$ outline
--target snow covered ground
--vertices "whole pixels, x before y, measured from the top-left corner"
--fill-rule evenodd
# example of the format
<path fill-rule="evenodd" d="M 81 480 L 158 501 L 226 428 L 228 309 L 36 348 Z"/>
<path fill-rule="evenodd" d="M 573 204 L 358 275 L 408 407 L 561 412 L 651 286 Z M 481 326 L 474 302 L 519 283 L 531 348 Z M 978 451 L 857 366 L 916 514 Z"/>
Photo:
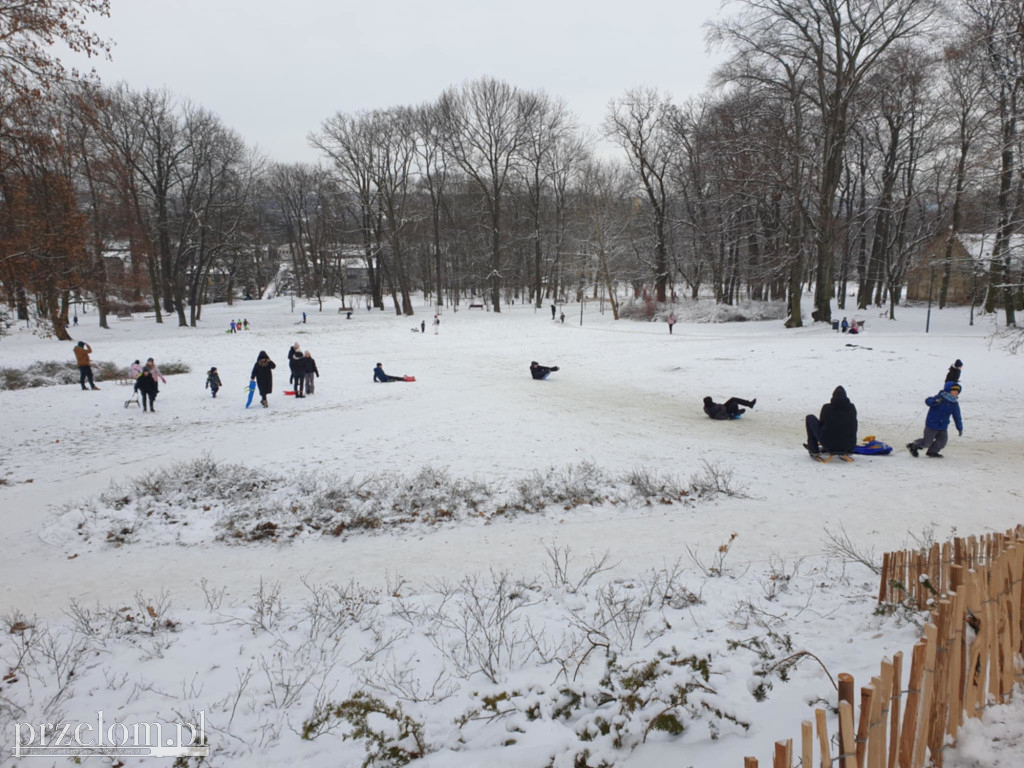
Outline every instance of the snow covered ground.
<path fill-rule="evenodd" d="M 594 303 L 567 306 L 565 325 L 551 322 L 549 310 L 516 305 L 499 314 L 474 310 L 443 313 L 439 335 L 433 334 L 427 305 L 412 319 L 361 309 L 351 317 L 281 298 L 204 308 L 203 328 L 181 329 L 137 317 L 101 332 L 86 314 L 76 332 L 101 360 L 181 360 L 193 369 L 162 384 L 155 414 L 123 408 L 130 390 L 108 381 L 99 392 L 82 392 L 76 385 L 0 392 L 0 524 L 5 532 L 0 570 L 0 615 L 22 612 L 35 627 L 76 628 L 109 649 L 83 665 L 61 706 L 68 717 L 120 706 L 123 717 L 206 709 L 215 764 L 359 765 L 364 749 L 334 732 L 303 742 L 295 731 L 312 716 L 318 699 L 312 682 L 284 705 L 273 659 L 313 653 L 309 586 L 357 583 L 370 592 L 346 593 L 342 603 L 374 606 L 336 626 L 334 655 L 304 666 L 331 671 L 321 699 L 339 700 L 383 677 L 380 698 L 394 703 L 401 668 L 452 684 L 452 696 L 406 702 L 406 713 L 427 724 L 428 766 L 542 765 L 577 753 L 586 707 L 567 718 L 551 717 L 570 672 L 559 674 L 557 640 L 575 637 L 599 609 L 649 588 L 636 642 L 619 641 L 623 666 L 663 654 L 710 655 L 715 705 L 751 726 L 722 722 L 715 741 L 700 713 L 683 735 L 654 734 L 632 751 L 613 752 L 620 765 L 740 765 L 744 753 L 767 757 L 774 739 L 797 736 L 811 700 L 833 695 L 823 670 L 805 661 L 758 700 L 751 693 L 774 660 L 805 649 L 822 658 L 831 673 L 873 674 L 882 655 L 909 649 L 917 635 L 911 616 L 873 617 L 874 575 L 825 555 L 825 530 L 844 530 L 863 549 L 892 549 L 929 530 L 940 539 L 1004 529 L 1021 522 L 1020 478 L 1024 416 L 1017 403 L 1024 362 L 991 343 L 987 317 L 968 327 L 966 309 L 935 311 L 927 336 L 923 309 L 899 308 L 897 322 L 866 312 L 866 333 L 851 338 L 818 325 L 786 332 L 778 321 L 719 325 L 680 323 L 670 337 L 664 323 L 615 322 Z M 286 503 L 313 479 L 393 477 L 396 489 L 426 467 L 509 494 L 530 478 L 557 477 L 585 462 L 612 479 L 646 471 L 685 487 L 708 466 L 729 470 L 745 494 L 647 504 L 610 480 L 605 503 L 561 504 L 538 514 L 464 514 L 390 528 L 234 544 L 156 524 L 119 546 L 79 534 L 73 521 L 110 488 L 204 456 L 274 478 L 260 492 Z M 457 674 L 453 606 L 470 592 L 449 587 L 477 575 L 485 582 L 507 570 L 532 592 L 515 610 L 551 640 L 552 657 L 544 661 L 542 644 L 516 646 L 494 681 Z M 818 410 L 837 384 L 845 386 L 860 415 L 860 436 L 872 434 L 898 448 L 894 455 L 823 466 L 807 460 L 802 417 Z M 925 405 L 955 358 L 963 359 L 964 438 L 953 436 L 942 460 L 912 459 L 901 446 L 921 433 Z M 71 346 L 21 331 L 0 341 L 0 366 L 71 358 Z M 553 548 L 571 546 L 576 570 L 607 552 L 614 567 L 577 591 L 545 575 Z M 285 397 L 288 347 L 296 341 L 313 352 L 322 375 L 311 398 Z M 270 409 L 243 407 L 249 372 L 261 348 L 278 363 Z M 704 396 L 757 398 L 757 407 L 738 421 L 712 422 L 700 410 Z M 269 627 L 251 622 L 252 597 L 261 580 L 279 587 L 280 618 Z M 25 707 L 27 717 L 43 714 L 45 683 L 33 693 L 6 682 L 0 695 Z M 503 714 L 451 723 L 500 692 L 520 694 Z M 125 607 L 148 622 L 143 641 L 94 606 Z M 601 648 L 574 669 L 592 697 L 611 670 L 594 664 Z M 250 666 L 262 682 L 248 685 L 230 729 L 224 701 Z M 687 552 L 708 565 L 734 532 L 722 578 L 708 577 Z M 379 360 L 390 374 L 414 374 L 416 383 L 373 384 L 370 371 Z M 208 367 L 216 364 L 225 387 L 215 400 L 202 387 Z M 562 367 L 545 382 L 532 381 L 529 361 Z M 223 602 L 210 606 L 199 581 L 226 590 Z M 638 713 L 624 725 L 639 744 L 646 719 Z M 203 526 L 203 499 L 193 499 L 188 523 Z M 252 324 L 248 333 L 224 333 L 232 317 Z M 73 598 L 94 614 L 69 618 Z M 775 649 L 751 649 L 753 636 Z"/>

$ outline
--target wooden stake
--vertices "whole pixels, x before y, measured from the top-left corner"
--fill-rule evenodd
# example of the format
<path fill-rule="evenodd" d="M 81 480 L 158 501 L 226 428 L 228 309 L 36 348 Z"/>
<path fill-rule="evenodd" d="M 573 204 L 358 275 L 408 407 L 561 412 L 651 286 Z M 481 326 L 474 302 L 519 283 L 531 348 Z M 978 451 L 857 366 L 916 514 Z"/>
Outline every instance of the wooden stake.
<path fill-rule="evenodd" d="M 773 768 L 792 768 L 792 756 L 793 744 L 792 739 L 786 739 L 788 740 L 775 742 L 775 751 L 774 755 Z"/>
<path fill-rule="evenodd" d="M 840 715 L 840 768 L 857 768 L 856 759 L 856 747 L 854 735 L 854 721 L 852 705 L 846 701 L 840 701 L 839 705 Z"/>
<path fill-rule="evenodd" d="M 866 766 L 865 756 L 867 752 L 869 727 L 873 700 L 876 694 L 876 690 L 872 685 L 861 687 L 860 712 L 856 738 L 856 754 L 857 766 Z"/>
<path fill-rule="evenodd" d="M 824 709 L 819 708 L 815 710 L 815 720 L 820 752 L 820 768 L 831 768 L 832 764 L 832 760 L 830 752 L 830 740 L 828 735 L 826 713 Z M 809 764 L 804 768 L 811 768 Z"/>
<path fill-rule="evenodd" d="M 896 768 L 899 753 L 900 733 L 900 705 L 902 693 L 902 662 L 903 656 L 902 652 L 897 652 L 893 658 L 893 680 L 890 710 L 891 725 L 887 768 Z"/>
<path fill-rule="evenodd" d="M 933 693 L 937 644 L 937 629 L 934 623 L 929 623 L 924 626 L 925 636 L 925 653 L 921 693 L 921 706 L 920 710 L 922 721 L 919 725 L 918 732 L 915 736 L 912 768 L 923 768 L 927 742 L 928 730 L 932 715 Z"/>
<path fill-rule="evenodd" d="M 910 675 L 902 724 L 899 757 L 899 768 L 911 768 L 915 737 L 917 732 L 920 709 L 921 687 L 925 656 L 925 644 L 922 640 L 914 646 L 912 657 Z"/>
<path fill-rule="evenodd" d="M 811 768 L 813 759 L 813 723 L 807 719 L 801 722 L 801 768 Z"/>

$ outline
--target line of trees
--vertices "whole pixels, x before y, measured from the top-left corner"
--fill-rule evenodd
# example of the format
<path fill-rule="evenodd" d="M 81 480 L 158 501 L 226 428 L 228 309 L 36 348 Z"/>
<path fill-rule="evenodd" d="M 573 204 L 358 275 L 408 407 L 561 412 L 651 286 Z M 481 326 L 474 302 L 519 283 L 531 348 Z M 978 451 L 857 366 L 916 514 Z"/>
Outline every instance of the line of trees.
<path fill-rule="evenodd" d="M 709 40 L 728 54 L 706 91 L 679 104 L 655 88 L 637 87 L 611 100 L 600 133 L 619 152 L 605 158 L 562 99 L 486 77 L 449 88 L 431 103 L 330 116 L 307 137 L 323 158 L 318 164 L 273 164 L 206 109 L 165 91 L 139 91 L 67 72 L 46 51 L 54 37 L 81 51 L 103 55 L 107 44 L 87 31 L 88 16 L 110 11 L 103 0 L 51 0 L 0 8 L 0 276 L 8 303 L 24 319 L 33 311 L 65 338 L 69 304 L 80 296 L 95 302 L 103 326 L 109 312 L 149 305 L 159 323 L 167 316 L 194 327 L 207 302 L 262 295 L 272 284 L 318 300 L 351 292 L 348 264 L 359 259 L 372 305 L 410 316 L 418 290 L 439 306 L 480 296 L 498 313 L 506 303 L 607 298 L 617 318 L 622 290 L 655 303 L 712 295 L 717 302 L 785 300 L 790 328 L 803 324 L 802 294 L 813 290 L 812 319 L 830 321 L 832 304 L 887 307 L 892 317 L 911 269 L 937 237 L 947 239 L 939 261 L 938 305 L 943 306 L 956 265 L 952 246 L 959 232 L 990 231 L 995 247 L 982 275 L 985 311 L 1003 310 L 1008 327 L 1024 304 L 1024 258 L 1014 238 L 1024 221 L 1024 4 L 1002 0 L 731 0 L 727 16 L 709 25 Z"/>

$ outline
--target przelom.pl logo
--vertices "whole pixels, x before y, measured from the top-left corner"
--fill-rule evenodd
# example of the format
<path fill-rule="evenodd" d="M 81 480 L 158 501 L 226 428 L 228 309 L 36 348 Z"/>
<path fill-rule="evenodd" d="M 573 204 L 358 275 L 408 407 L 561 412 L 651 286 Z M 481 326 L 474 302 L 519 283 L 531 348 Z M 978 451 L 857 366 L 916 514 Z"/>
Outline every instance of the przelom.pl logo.
<path fill-rule="evenodd" d="M 103 711 L 97 711 L 96 722 L 26 723 L 14 723 L 13 757 L 97 756 L 205 757 L 209 757 L 210 750 L 206 740 L 204 711 L 198 712 L 198 723 L 185 722 L 165 724 L 154 722 L 129 723 L 120 721 L 105 723 Z"/>

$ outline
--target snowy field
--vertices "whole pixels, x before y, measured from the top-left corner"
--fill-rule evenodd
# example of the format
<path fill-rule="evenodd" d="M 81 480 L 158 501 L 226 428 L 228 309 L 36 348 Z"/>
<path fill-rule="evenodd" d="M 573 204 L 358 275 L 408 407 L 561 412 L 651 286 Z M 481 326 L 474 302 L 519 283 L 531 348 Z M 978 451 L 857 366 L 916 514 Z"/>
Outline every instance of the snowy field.
<path fill-rule="evenodd" d="M 425 305 L 413 319 L 362 309 L 351 317 L 279 299 L 204 308 L 203 328 L 187 330 L 138 317 L 102 331 L 84 314 L 73 337 L 92 344 L 94 360 L 187 362 L 192 372 L 167 378 L 151 414 L 123 407 L 130 388 L 107 381 L 94 393 L 73 385 L 0 392 L 0 520 L 5 534 L 0 569 L 0 616 L 19 616 L 38 633 L 87 639 L 70 681 L 42 671 L 0 684 L 0 720 L 35 721 L 55 711 L 77 721 L 102 708 L 126 720 L 205 711 L 213 765 L 361 765 L 366 740 L 341 740 L 351 727 L 309 723 L 358 690 L 367 691 L 425 727 L 419 737 L 398 738 L 394 722 L 380 728 L 429 766 L 569 766 L 587 749 L 587 765 L 741 765 L 745 753 L 767 759 L 775 739 L 797 736 L 814 700 L 835 698 L 827 674 L 814 662 L 775 666 L 798 650 L 814 652 L 830 671 L 867 680 L 884 654 L 911 650 L 920 616 L 873 616 L 876 576 L 827 552 L 826 531 L 845 531 L 862 551 L 893 549 L 923 537 L 1001 531 L 1022 521 L 1021 482 L 1024 412 L 1018 407 L 1024 363 L 992 342 L 989 317 L 968 326 L 966 309 L 935 311 L 926 336 L 924 310 L 899 308 L 897 322 L 864 312 L 865 334 L 849 337 L 818 325 L 786 332 L 779 321 L 712 325 L 615 322 L 594 303 L 567 306 L 564 325 L 531 307 L 445 312 L 436 336 Z M 285 517 L 336 486 L 355 487 L 367 479 L 395 514 L 382 525 L 325 530 L 307 525 L 254 542 L 223 535 L 217 516 L 266 503 Z M 822 466 L 807 459 L 803 423 L 841 383 L 858 409 L 861 436 L 872 434 L 897 448 L 893 455 Z M 952 436 L 942 460 L 914 459 L 901 447 L 924 427 L 924 398 L 940 390 L 946 367 L 962 358 L 964 437 Z M 489 489 L 490 501 L 403 515 L 403 489 L 426 470 L 453 486 Z M 143 491 L 135 481 L 172 476 L 194 460 L 242 466 L 220 499 L 198 498 L 190 487 Z M 17 330 L 0 342 L 0 367 L 72 358 L 72 346 Z M 314 396 L 288 398 L 286 350 L 294 342 L 311 351 L 321 372 Z M 260 349 L 277 363 L 270 409 L 243 408 L 250 371 Z M 1021 748 L 994 749 L 981 732 L 951 765 L 1019 765 Z M 700 411 L 703 396 L 757 398 L 757 407 L 737 421 L 713 422 Z M 526 486 L 556 491 L 589 472 L 592 496 L 517 507 Z M 475 607 L 486 615 L 508 611 L 503 636 L 467 629 Z M 732 475 L 729 494 L 697 493 L 709 469 Z M 9 667 L 28 631 L 0 638 L 0 664 Z M 379 360 L 389 374 L 416 376 L 416 383 L 374 384 L 370 374 Z M 208 367 L 217 365 L 224 387 L 215 400 L 202 388 Z M 529 378 L 530 360 L 562 367 L 545 382 Z M 653 661 L 657 670 L 640 696 L 633 671 Z M 584 568 L 607 554 L 607 568 L 580 585 Z M 484 664 L 472 649 L 482 637 L 497 648 Z M 231 318 L 247 317 L 252 331 L 225 334 Z M 662 483 L 662 493 L 638 493 L 637 477 Z M 679 729 L 655 716 L 668 706 L 679 715 Z M 552 561 L 571 547 L 567 578 Z M 132 533 L 106 538 L 115 523 Z"/>

